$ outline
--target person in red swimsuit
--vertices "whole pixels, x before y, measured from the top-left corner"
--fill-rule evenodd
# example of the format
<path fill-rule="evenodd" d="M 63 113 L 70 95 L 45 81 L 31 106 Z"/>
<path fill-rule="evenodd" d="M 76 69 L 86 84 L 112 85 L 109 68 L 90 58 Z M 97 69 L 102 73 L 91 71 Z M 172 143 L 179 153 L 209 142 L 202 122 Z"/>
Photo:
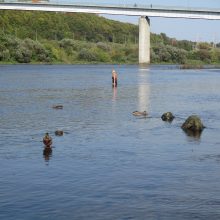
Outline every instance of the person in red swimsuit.
<path fill-rule="evenodd" d="M 117 73 L 113 68 L 112 73 L 112 86 L 116 87 L 117 85 Z"/>

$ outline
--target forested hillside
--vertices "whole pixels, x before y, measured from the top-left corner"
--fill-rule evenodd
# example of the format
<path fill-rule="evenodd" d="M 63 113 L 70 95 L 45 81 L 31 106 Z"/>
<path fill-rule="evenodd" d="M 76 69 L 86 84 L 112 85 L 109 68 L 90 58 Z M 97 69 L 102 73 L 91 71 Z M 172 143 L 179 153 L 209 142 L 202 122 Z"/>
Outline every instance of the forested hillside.
<path fill-rule="evenodd" d="M 0 10 L 0 61 L 4 63 L 40 63 L 91 63 L 138 63 L 138 26 L 136 25 L 109 20 L 97 15 L 74 13 L 31 12 L 25 11 L 12 11 Z M 195 42 L 185 41 L 179 41 L 169 38 L 163 33 L 159 35 L 151 34 L 151 62 L 156 63 L 220 63 L 220 52 L 219 48 L 214 48 L 212 44 L 206 43 L 195 44 Z"/>

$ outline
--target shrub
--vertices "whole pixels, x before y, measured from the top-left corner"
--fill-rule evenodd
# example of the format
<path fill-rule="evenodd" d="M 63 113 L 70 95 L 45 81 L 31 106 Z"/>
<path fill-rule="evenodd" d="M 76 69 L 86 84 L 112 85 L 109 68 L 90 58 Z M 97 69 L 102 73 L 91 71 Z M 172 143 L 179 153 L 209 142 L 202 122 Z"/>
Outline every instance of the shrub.
<path fill-rule="evenodd" d="M 202 49 L 197 51 L 196 52 L 196 56 L 201 60 L 207 63 L 210 63 L 211 59 L 211 54 L 208 50 Z"/>
<path fill-rule="evenodd" d="M 83 49 L 80 51 L 78 56 L 80 60 L 91 61 L 96 61 L 97 59 L 98 58 L 94 55 L 95 54 L 90 51 L 90 50 L 83 48 L 85 49 Z"/>
<path fill-rule="evenodd" d="M 211 52 L 211 58 L 212 62 L 220 62 L 220 51 L 217 47 L 215 50 L 214 48 Z"/>
<path fill-rule="evenodd" d="M 96 49 L 90 51 L 95 55 L 96 59 L 96 61 L 101 62 L 110 62 L 111 60 L 111 59 L 108 53 L 105 52 L 100 50 L 94 50 Z"/>
<path fill-rule="evenodd" d="M 12 36 L 7 36 L 6 40 L 5 45 L 7 48 L 7 49 L 11 50 L 15 50 L 21 43 L 22 41 L 16 38 L 10 37 Z"/>
<path fill-rule="evenodd" d="M 3 59 L 1 60 L 8 61 L 10 60 L 10 51 L 7 49 L 3 51 L 2 52 Z"/>
<path fill-rule="evenodd" d="M 168 44 L 167 49 L 167 50 L 171 56 L 171 60 L 175 63 L 184 64 L 186 62 L 187 52 L 183 49 L 179 49 L 175 47 L 169 46 Z"/>
<path fill-rule="evenodd" d="M 29 63 L 31 61 L 31 57 L 32 55 L 31 51 L 24 47 L 19 47 L 16 52 L 15 55 L 16 62 L 17 61 L 20 63 Z"/>
<path fill-rule="evenodd" d="M 70 48 L 74 50 L 78 50 L 79 48 L 79 44 L 78 46 L 77 42 L 72 39 L 64 38 L 66 39 L 62 39 L 59 43 L 60 47 L 64 48 L 65 49 L 70 49 Z"/>
<path fill-rule="evenodd" d="M 96 43 L 97 47 L 105 51 L 110 51 L 110 46 L 105 43 L 101 42 L 97 42 L 99 43 Z"/>
<path fill-rule="evenodd" d="M 156 63 L 160 61 L 160 57 L 151 49 L 151 62 Z"/>

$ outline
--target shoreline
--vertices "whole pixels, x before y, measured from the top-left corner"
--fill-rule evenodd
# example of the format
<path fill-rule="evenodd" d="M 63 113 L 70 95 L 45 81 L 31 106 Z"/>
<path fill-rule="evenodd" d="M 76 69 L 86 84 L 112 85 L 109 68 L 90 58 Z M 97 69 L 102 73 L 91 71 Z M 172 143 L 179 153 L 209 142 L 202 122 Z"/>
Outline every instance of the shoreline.
<path fill-rule="evenodd" d="M 166 67 L 166 69 L 180 69 L 184 70 L 193 69 L 220 69 L 220 64 L 205 64 L 201 65 L 183 64 L 168 64 L 160 63 L 162 64 L 156 63 L 146 64 L 128 63 L 55 63 L 57 62 L 53 63 L 10 63 L 0 62 L 0 66 L 16 66 L 20 65 L 27 66 L 33 66 L 31 65 L 37 66 L 35 65 L 44 66 L 56 66 L 54 65 L 63 66 L 85 66 L 89 65 L 100 66 L 105 65 L 105 66 L 109 65 L 110 66 L 114 65 L 125 66 L 131 66 L 150 67 Z"/>

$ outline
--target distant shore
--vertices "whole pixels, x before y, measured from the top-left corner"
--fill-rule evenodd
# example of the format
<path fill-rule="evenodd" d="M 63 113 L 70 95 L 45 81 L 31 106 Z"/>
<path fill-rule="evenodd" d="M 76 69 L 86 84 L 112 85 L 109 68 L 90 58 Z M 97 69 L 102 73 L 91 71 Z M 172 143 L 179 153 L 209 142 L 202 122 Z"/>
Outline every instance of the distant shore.
<path fill-rule="evenodd" d="M 157 67 L 165 69 L 181 69 L 185 70 L 190 69 L 220 69 L 220 64 L 176 64 L 156 63 L 152 63 L 148 65 L 143 65 L 145 66 L 153 67 Z M 96 62 L 88 63 L 65 63 L 57 62 L 45 63 L 39 62 L 27 63 L 9 62 L 0 62 L 0 65 L 22 65 L 26 66 L 37 65 L 74 65 L 98 65 L 129 65 L 144 66 L 142 65 L 137 63 L 100 63 Z"/>

